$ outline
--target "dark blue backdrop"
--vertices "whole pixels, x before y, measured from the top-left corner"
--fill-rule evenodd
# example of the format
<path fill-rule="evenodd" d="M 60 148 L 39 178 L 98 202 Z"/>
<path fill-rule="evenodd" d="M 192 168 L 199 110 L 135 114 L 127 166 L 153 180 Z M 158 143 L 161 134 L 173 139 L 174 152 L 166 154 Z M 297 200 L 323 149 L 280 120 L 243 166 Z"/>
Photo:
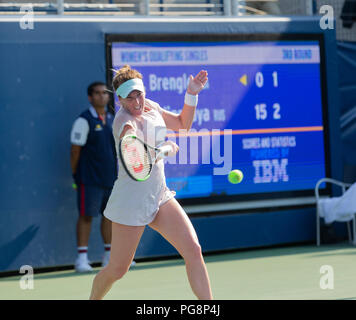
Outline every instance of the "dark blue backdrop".
<path fill-rule="evenodd" d="M 337 46 L 340 81 L 339 85 L 340 91 L 340 97 L 341 133 L 343 148 L 344 173 L 345 181 L 353 183 L 356 179 L 356 101 L 356 43 L 339 42 Z"/>
<path fill-rule="evenodd" d="M 87 105 L 86 87 L 93 80 L 106 80 L 105 37 L 106 33 L 236 33 L 303 33 L 308 32 L 325 34 L 329 112 L 331 138 L 332 176 L 338 179 L 342 178 L 342 168 L 339 129 L 338 63 L 334 30 L 320 30 L 318 18 L 270 19 L 204 19 L 200 21 L 169 19 L 141 19 L 69 18 L 36 18 L 33 30 L 22 30 L 16 18 L 0 17 L 0 143 L 1 165 L 0 221 L 0 271 L 17 270 L 24 264 L 41 267 L 73 264 L 76 256 L 75 229 L 77 214 L 75 202 L 75 193 L 71 187 L 71 179 L 69 157 L 69 135 L 73 121 Z M 296 210 L 260 212 L 252 214 L 224 215 L 205 218 L 192 216 L 193 223 L 196 227 L 204 251 L 260 246 L 313 240 L 315 236 L 314 208 Z M 137 258 L 175 254 L 174 249 L 147 227 L 137 252 Z M 100 261 L 103 248 L 96 219 L 90 240 L 89 257 L 92 261 Z"/>

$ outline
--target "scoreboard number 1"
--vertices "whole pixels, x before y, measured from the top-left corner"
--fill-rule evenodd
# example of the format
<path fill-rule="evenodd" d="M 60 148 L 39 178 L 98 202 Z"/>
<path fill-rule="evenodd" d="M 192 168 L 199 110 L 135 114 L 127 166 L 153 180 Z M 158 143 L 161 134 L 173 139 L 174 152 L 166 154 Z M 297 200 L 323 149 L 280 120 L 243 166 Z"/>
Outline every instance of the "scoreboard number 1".
<path fill-rule="evenodd" d="M 274 87 L 278 87 L 278 74 L 275 70 L 272 74 L 273 79 L 273 83 Z"/>

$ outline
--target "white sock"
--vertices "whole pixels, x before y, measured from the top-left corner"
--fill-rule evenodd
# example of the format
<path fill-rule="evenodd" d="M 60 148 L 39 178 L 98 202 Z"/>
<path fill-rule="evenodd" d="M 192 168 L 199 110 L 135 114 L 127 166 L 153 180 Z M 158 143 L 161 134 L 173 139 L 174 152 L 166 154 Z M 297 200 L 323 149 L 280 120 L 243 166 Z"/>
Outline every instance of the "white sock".
<path fill-rule="evenodd" d="M 104 257 L 106 257 L 110 256 L 111 244 L 104 244 Z"/>
<path fill-rule="evenodd" d="M 81 246 L 83 247 L 78 247 L 78 256 L 80 260 L 88 260 L 88 247 L 86 246 Z"/>

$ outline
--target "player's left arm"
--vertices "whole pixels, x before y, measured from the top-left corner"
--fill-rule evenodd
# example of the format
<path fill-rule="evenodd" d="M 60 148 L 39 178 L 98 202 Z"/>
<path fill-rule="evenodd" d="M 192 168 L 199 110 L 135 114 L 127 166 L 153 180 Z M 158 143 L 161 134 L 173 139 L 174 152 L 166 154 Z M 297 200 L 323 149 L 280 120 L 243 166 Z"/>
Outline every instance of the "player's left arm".
<path fill-rule="evenodd" d="M 187 100 L 185 99 L 184 105 L 182 110 L 180 114 L 176 114 L 166 110 L 163 111 L 162 116 L 168 129 L 170 129 L 174 131 L 178 131 L 183 129 L 188 130 L 191 128 L 193 122 L 195 111 L 196 105 L 187 104 Z M 208 80 L 208 74 L 206 70 L 201 70 L 194 78 L 191 74 L 187 89 L 187 94 L 197 98 L 199 92 L 203 89 L 206 84 Z"/>

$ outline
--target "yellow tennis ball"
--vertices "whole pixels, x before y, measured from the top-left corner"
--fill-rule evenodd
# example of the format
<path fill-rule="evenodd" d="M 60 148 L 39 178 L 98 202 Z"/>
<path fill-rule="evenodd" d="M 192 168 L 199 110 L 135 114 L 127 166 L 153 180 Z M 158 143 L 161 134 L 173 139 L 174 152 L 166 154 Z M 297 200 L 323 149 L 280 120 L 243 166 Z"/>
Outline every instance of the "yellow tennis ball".
<path fill-rule="evenodd" d="M 243 178 L 243 174 L 240 170 L 236 169 L 229 172 L 228 179 L 230 183 L 235 184 L 239 183 L 241 182 Z"/>

